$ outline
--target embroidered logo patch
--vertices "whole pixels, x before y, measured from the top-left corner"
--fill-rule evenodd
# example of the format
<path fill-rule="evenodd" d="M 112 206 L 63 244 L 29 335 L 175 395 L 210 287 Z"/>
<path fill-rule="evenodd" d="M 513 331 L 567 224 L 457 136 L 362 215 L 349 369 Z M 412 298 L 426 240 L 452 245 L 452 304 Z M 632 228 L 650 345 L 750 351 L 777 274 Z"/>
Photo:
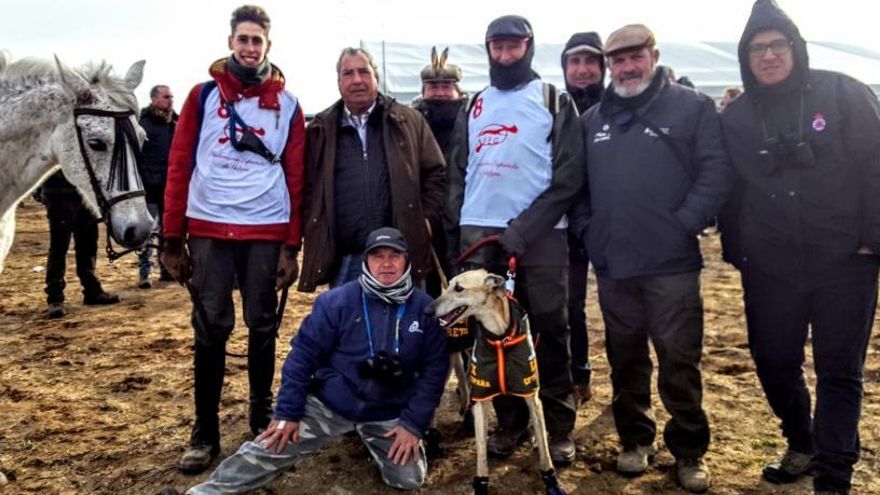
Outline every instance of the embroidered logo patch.
<path fill-rule="evenodd" d="M 818 132 L 822 132 L 826 127 L 827 123 L 822 113 L 816 113 L 813 118 L 812 125 L 813 129 Z"/>
<path fill-rule="evenodd" d="M 410 333 L 423 333 L 423 331 L 420 327 L 418 321 L 413 321 L 411 325 L 409 326 L 408 331 Z"/>

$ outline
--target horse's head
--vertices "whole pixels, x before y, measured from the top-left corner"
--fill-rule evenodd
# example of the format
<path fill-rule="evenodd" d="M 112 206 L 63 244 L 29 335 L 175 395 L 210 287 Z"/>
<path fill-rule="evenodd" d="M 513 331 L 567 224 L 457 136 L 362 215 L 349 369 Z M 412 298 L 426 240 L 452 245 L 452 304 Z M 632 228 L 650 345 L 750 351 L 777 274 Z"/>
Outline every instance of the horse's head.
<path fill-rule="evenodd" d="M 152 229 L 153 220 L 147 208 L 137 165 L 145 135 L 136 118 L 138 107 L 133 91 L 142 80 L 144 61 L 134 63 L 122 79 L 111 76 L 109 66 L 105 64 L 74 70 L 68 68 L 55 58 L 61 82 L 68 96 L 75 101 L 73 111 L 63 125 L 57 127 L 51 139 L 50 147 L 60 164 L 65 176 L 79 191 L 87 207 L 95 213 L 109 219 L 108 228 L 114 239 L 125 247 L 138 247 L 146 241 Z"/>

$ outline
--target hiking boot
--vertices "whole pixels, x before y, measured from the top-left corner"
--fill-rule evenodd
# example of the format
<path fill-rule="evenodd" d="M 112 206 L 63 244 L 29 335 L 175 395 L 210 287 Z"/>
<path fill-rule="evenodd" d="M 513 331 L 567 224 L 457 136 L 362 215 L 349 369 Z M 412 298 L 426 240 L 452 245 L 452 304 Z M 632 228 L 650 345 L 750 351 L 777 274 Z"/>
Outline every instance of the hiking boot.
<path fill-rule="evenodd" d="M 564 434 L 550 435 L 548 444 L 551 460 L 555 466 L 569 465 L 575 458 L 576 450 L 576 445 L 570 432 Z"/>
<path fill-rule="evenodd" d="M 487 452 L 489 456 L 497 458 L 508 458 L 518 446 L 530 440 L 531 436 L 528 428 L 520 431 L 516 431 L 500 428 L 489 436 L 487 443 Z"/>
<path fill-rule="evenodd" d="M 177 466 L 179 470 L 186 474 L 197 474 L 202 472 L 208 468 L 219 453 L 220 449 L 218 445 L 204 444 L 190 445 L 179 460 Z"/>
<path fill-rule="evenodd" d="M 137 288 L 142 289 L 150 289 L 152 286 L 152 284 L 148 277 L 142 277 L 141 279 L 140 277 L 138 284 L 137 283 Z"/>
<path fill-rule="evenodd" d="M 705 493 L 709 489 L 711 480 L 708 468 L 702 458 L 681 458 L 676 463 L 676 470 L 679 483 L 686 491 L 693 493 Z"/>
<path fill-rule="evenodd" d="M 813 455 L 794 451 L 789 449 L 782 457 L 768 464 L 762 471 L 762 477 L 767 481 L 776 484 L 784 484 L 793 483 L 808 472 L 811 466 Z"/>
<path fill-rule="evenodd" d="M 120 300 L 118 295 L 109 293 L 103 291 L 99 293 L 94 295 L 88 295 L 84 296 L 83 303 L 85 305 L 109 305 L 118 303 Z"/>
<path fill-rule="evenodd" d="M 648 446 L 639 446 L 630 448 L 626 448 L 620 452 L 617 458 L 617 472 L 625 476 L 636 476 L 644 473 L 647 469 L 656 452 L 656 448 L 653 444 Z"/>
<path fill-rule="evenodd" d="M 50 319 L 56 319 L 65 316 L 66 312 L 63 303 L 60 302 L 56 303 L 49 303 L 47 309 L 46 313 L 46 317 Z"/>

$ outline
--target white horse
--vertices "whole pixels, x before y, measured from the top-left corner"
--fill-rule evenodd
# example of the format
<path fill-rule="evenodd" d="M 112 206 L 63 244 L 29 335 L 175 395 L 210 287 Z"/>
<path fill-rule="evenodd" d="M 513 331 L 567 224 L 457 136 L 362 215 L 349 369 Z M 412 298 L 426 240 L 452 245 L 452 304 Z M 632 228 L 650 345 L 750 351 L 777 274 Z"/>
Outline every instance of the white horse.
<path fill-rule="evenodd" d="M 154 221 L 147 210 L 136 162 L 145 135 L 135 117 L 138 107 L 133 91 L 142 80 L 144 61 L 134 63 L 123 79 L 111 75 L 111 67 L 104 62 L 74 70 L 67 68 L 56 58 L 54 62 L 26 58 L 12 63 L 0 50 L 0 274 L 14 235 L 14 216 L 17 203 L 60 166 L 65 176 L 78 190 L 86 207 L 106 221 L 108 232 L 122 246 L 132 248 L 141 246 L 149 236 Z"/>

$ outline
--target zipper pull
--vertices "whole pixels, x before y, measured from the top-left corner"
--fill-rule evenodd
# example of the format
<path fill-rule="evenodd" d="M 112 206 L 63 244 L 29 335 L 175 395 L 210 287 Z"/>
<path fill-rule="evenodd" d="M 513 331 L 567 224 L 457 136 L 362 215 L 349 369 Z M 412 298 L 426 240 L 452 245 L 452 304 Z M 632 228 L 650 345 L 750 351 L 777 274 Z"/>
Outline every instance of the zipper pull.
<path fill-rule="evenodd" d="M 280 113 L 277 109 L 275 112 L 275 129 L 278 130 L 279 128 Z"/>

